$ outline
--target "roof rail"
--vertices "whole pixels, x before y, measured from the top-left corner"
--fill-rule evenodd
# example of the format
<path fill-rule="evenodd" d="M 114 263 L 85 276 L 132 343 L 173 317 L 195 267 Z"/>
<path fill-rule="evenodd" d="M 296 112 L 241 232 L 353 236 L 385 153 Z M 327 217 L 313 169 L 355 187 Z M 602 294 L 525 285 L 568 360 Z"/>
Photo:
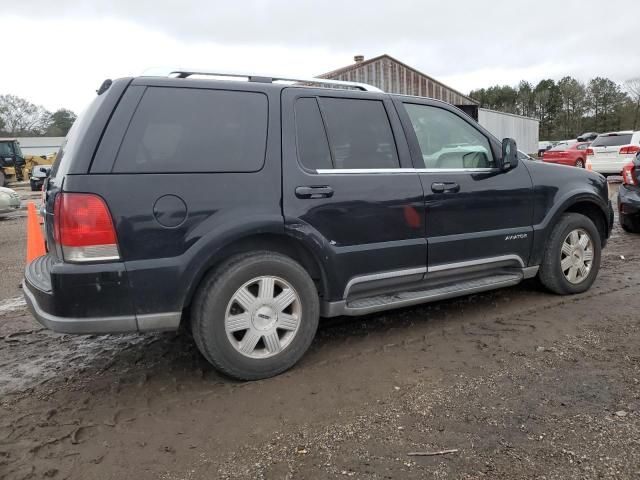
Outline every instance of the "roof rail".
<path fill-rule="evenodd" d="M 153 69 L 145 71 L 141 76 L 158 76 L 180 78 L 187 78 L 194 75 L 221 77 L 226 77 L 245 78 L 250 82 L 268 83 L 281 82 L 291 82 L 305 84 L 324 85 L 356 89 L 369 92 L 384 92 L 380 89 L 368 84 L 363 83 L 316 78 L 303 78 L 284 76 L 258 75 L 253 74 L 239 73 L 209 70 L 205 69 L 190 69 L 177 68 L 173 69 Z"/>

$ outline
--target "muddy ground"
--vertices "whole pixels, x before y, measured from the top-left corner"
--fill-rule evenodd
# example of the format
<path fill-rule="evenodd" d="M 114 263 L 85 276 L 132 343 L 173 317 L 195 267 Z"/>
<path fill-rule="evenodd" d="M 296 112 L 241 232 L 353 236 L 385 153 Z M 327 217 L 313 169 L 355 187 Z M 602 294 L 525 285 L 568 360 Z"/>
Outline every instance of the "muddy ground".
<path fill-rule="evenodd" d="M 219 376 L 200 356 L 186 334 L 75 337 L 51 333 L 39 327 L 19 303 L 0 302 L 0 466 L 0 478 L 106 479 L 323 478 L 408 479 L 415 478 L 542 478 L 547 479 L 640 478 L 640 238 L 616 229 L 603 255 L 601 274 L 589 293 L 567 298 L 545 293 L 534 280 L 509 289 L 364 318 L 325 320 L 311 349 L 298 366 L 275 379 L 241 384 Z M 16 250 L 8 257 L 22 260 L 21 244 L 6 242 L 6 222 L 0 222 L 0 242 Z M 3 258 L 3 284 L 18 291 L 17 283 Z M 434 452 L 451 449 L 456 452 L 432 456 L 410 456 L 416 452 Z"/>

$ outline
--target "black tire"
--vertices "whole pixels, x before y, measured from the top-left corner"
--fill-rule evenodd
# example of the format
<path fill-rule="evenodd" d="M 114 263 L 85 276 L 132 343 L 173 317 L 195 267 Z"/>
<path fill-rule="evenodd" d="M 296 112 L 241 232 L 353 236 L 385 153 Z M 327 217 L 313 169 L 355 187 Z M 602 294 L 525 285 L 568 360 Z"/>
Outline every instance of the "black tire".
<path fill-rule="evenodd" d="M 30 185 L 31 191 L 38 191 L 38 187 L 37 183 L 33 180 L 30 180 Z"/>
<path fill-rule="evenodd" d="M 593 222 L 586 216 L 576 213 L 564 213 L 554 227 L 548 239 L 539 273 L 539 278 L 542 284 L 550 291 L 561 295 L 575 294 L 584 292 L 590 288 L 595 280 L 599 271 L 601 256 L 601 240 L 599 232 Z M 561 265 L 561 253 L 563 244 L 569 233 L 577 229 L 583 229 L 591 238 L 593 249 L 593 258 L 590 270 L 586 278 L 579 283 L 571 283 L 564 275 Z"/>
<path fill-rule="evenodd" d="M 634 221 L 634 219 L 630 219 L 627 215 L 620 214 L 620 224 L 624 231 L 635 234 L 640 233 L 640 219 Z"/>
<path fill-rule="evenodd" d="M 230 377 L 241 380 L 257 380 L 271 377 L 281 373 L 292 367 L 308 349 L 315 335 L 319 319 L 319 299 L 317 290 L 313 281 L 303 267 L 288 257 L 272 252 L 261 251 L 233 257 L 205 277 L 195 296 L 191 310 L 191 329 L 196 345 L 205 358 L 220 372 Z M 298 295 L 301 307 L 300 324 L 289 344 L 280 352 L 271 357 L 257 359 L 248 357 L 239 352 L 232 344 L 225 329 L 225 315 L 230 301 L 238 289 L 247 282 L 261 276 L 272 276 L 282 278 L 291 285 Z"/>
<path fill-rule="evenodd" d="M 578 159 L 576 162 L 575 166 L 578 168 L 580 168 L 584 169 L 585 167 L 585 163 L 583 159 Z"/>
<path fill-rule="evenodd" d="M 4 187 L 7 185 L 6 178 L 4 174 L 4 172 L 0 171 L 0 187 Z"/>

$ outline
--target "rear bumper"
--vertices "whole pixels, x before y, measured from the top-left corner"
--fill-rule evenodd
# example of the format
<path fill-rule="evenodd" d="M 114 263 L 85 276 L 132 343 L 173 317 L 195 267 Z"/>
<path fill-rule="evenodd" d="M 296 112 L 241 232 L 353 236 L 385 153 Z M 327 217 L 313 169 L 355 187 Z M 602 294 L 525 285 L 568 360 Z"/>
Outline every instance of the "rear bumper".
<path fill-rule="evenodd" d="M 55 262 L 52 257 L 47 255 L 36 259 L 27 266 L 23 285 L 23 293 L 28 306 L 38 322 L 47 328 L 57 332 L 76 334 L 99 334 L 165 330 L 174 330 L 178 328 L 182 312 L 164 312 L 139 315 L 130 299 L 130 290 L 123 264 L 114 263 L 95 265 L 75 265 Z"/>
<path fill-rule="evenodd" d="M 618 210 L 621 215 L 640 216 L 640 188 L 622 184 L 619 188 L 618 199 Z"/>

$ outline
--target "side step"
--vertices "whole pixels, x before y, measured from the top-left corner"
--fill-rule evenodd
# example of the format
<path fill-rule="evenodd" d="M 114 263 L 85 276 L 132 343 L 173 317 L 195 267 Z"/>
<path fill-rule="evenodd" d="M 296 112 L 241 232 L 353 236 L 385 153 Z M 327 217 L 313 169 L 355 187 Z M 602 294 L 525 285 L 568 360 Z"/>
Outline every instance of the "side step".
<path fill-rule="evenodd" d="M 345 305 L 343 314 L 355 316 L 367 314 L 400 307 L 410 306 L 440 300 L 516 285 L 522 281 L 523 273 L 503 273 L 481 278 L 454 283 L 427 290 L 415 290 L 375 296 L 347 301 Z"/>

